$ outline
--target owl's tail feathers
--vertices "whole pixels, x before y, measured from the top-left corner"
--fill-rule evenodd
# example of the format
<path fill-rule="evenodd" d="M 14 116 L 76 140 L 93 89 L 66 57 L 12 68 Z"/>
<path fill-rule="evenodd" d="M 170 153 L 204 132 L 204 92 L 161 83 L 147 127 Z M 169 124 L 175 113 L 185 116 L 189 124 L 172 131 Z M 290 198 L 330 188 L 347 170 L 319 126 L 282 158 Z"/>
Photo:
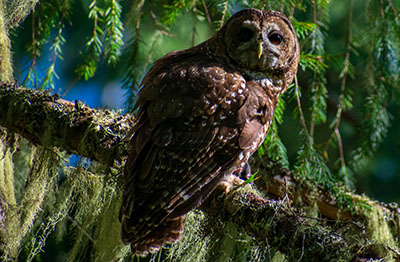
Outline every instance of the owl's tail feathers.
<path fill-rule="evenodd" d="M 139 241 L 131 244 L 131 250 L 135 255 L 142 256 L 146 256 L 150 253 L 156 253 L 161 249 L 164 244 L 172 244 L 181 239 L 184 230 L 185 220 L 185 215 L 177 217 L 171 218 L 167 218 L 164 223 L 161 224 L 151 232 Z"/>

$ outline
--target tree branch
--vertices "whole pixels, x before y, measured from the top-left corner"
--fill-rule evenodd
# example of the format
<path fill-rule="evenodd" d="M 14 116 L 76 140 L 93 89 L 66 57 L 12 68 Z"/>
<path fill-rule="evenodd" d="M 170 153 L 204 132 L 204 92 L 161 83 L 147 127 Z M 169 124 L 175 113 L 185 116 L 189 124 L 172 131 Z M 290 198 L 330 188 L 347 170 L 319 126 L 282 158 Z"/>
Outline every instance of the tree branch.
<path fill-rule="evenodd" d="M 229 197 L 216 197 L 212 198 L 206 212 L 210 214 L 221 216 L 228 217 L 236 224 L 243 228 L 251 235 L 256 237 L 258 241 L 264 243 L 265 246 L 279 249 L 282 253 L 289 254 L 293 257 L 301 258 L 303 256 L 314 261 L 345 261 L 349 261 L 353 254 L 350 245 L 342 235 L 332 227 L 324 226 L 317 220 L 303 216 L 299 216 L 298 212 L 284 200 L 267 200 L 260 196 L 250 192 L 239 192 Z M 213 214 L 217 209 L 220 214 Z"/>
<path fill-rule="evenodd" d="M 98 109 L 92 109 L 78 101 L 72 102 L 61 99 L 56 95 L 52 95 L 47 92 L 38 91 L 19 87 L 13 84 L 7 83 L 0 83 L 0 125 L 7 128 L 8 130 L 19 134 L 34 144 L 46 147 L 57 147 L 69 153 L 84 156 L 96 161 L 113 166 L 115 160 L 120 162 L 127 153 L 125 143 L 122 143 L 133 122 L 133 117 L 130 115 L 122 115 L 113 111 Z"/>
<path fill-rule="evenodd" d="M 293 173 L 277 164 L 266 160 L 260 160 L 254 162 L 263 178 L 256 181 L 257 187 L 273 198 L 269 199 L 259 194 L 255 190 L 240 188 L 227 195 L 215 194 L 201 207 L 209 214 L 231 220 L 241 229 L 265 244 L 298 259 L 303 256 L 314 257 L 316 261 L 336 261 L 341 258 L 347 261 L 365 261 L 372 258 L 383 258 L 400 259 L 400 254 L 397 250 L 400 232 L 400 212 L 396 206 L 384 206 L 365 197 L 349 193 L 354 201 L 363 202 L 369 209 L 356 210 L 356 215 L 341 210 L 331 196 L 320 188 L 311 186 L 297 179 Z M 34 144 L 49 147 L 57 147 L 70 153 L 80 155 L 108 165 L 120 165 L 128 153 L 123 139 L 128 133 L 134 122 L 132 115 L 123 115 L 106 110 L 92 109 L 78 102 L 68 102 L 48 93 L 19 87 L 9 83 L 0 83 L 0 125 L 21 135 Z M 307 208 L 316 210 L 319 215 L 310 217 L 306 211 Z M 383 227 L 386 231 L 384 236 L 379 235 Z"/>

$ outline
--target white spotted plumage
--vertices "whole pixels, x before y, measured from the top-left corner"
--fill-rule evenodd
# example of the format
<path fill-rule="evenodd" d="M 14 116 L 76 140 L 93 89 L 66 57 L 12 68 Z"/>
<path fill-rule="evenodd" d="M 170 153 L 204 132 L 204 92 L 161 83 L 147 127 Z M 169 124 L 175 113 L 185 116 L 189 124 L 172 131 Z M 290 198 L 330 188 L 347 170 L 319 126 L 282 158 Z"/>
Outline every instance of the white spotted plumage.
<path fill-rule="evenodd" d="M 261 144 L 268 130 L 279 95 L 287 89 L 295 74 L 299 57 L 299 48 L 295 32 L 286 17 L 277 12 L 246 9 L 232 16 L 215 36 L 199 45 L 186 50 L 172 52 L 155 62 L 143 80 L 136 105 L 137 115 L 130 146 L 129 156 L 125 166 L 125 182 L 119 218 L 122 226 L 121 235 L 123 242 L 130 245 L 133 252 L 141 256 L 157 251 L 166 243 L 172 243 L 180 239 L 184 228 L 185 214 L 202 203 L 215 189 L 221 183 L 233 183 L 236 179 L 224 180 L 244 168 L 248 160 Z M 283 40 L 280 45 L 272 46 L 268 38 L 271 28 L 280 33 Z M 243 28 L 252 32 L 244 38 L 241 32 Z M 264 49 L 260 57 L 259 48 L 260 38 Z"/>

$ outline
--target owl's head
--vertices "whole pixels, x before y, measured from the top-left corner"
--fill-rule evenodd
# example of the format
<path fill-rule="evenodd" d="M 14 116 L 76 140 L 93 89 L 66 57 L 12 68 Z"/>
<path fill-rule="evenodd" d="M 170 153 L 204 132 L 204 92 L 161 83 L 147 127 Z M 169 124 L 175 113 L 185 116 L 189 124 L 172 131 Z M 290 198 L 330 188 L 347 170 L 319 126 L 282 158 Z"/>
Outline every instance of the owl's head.
<path fill-rule="evenodd" d="M 245 9 L 233 15 L 226 23 L 218 34 L 223 43 L 226 48 L 226 54 L 235 66 L 245 70 L 245 72 L 250 78 L 255 79 L 277 77 L 284 77 L 290 83 L 297 70 L 297 66 L 300 54 L 299 45 L 296 34 L 289 20 L 281 13 L 274 11 L 263 11 L 256 9 Z M 287 76 L 282 74 L 290 74 Z"/>

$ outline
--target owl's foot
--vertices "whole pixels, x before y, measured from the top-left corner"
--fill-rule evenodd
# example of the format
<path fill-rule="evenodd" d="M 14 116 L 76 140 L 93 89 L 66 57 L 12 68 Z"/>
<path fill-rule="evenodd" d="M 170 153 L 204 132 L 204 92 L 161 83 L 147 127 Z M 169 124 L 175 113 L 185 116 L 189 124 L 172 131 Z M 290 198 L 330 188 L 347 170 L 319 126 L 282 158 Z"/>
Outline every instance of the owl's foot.
<path fill-rule="evenodd" d="M 243 168 L 241 168 L 241 170 L 237 173 L 235 175 L 244 180 L 248 180 L 252 175 L 251 171 L 251 167 L 249 163 L 246 162 Z"/>
<path fill-rule="evenodd" d="M 219 182 L 218 187 L 220 190 L 225 192 L 225 194 L 228 194 L 238 188 L 246 184 L 248 184 L 244 182 L 249 179 L 252 175 L 251 171 L 251 167 L 249 163 L 245 163 L 245 165 L 241 168 L 239 168 L 232 173 L 233 174 L 225 175 L 223 179 Z"/>
<path fill-rule="evenodd" d="M 223 179 L 219 182 L 218 187 L 218 188 L 226 194 L 229 194 L 232 190 L 238 186 L 242 185 L 244 181 L 240 178 L 237 176 L 233 174 L 228 174 L 230 175 L 225 175 Z"/>

